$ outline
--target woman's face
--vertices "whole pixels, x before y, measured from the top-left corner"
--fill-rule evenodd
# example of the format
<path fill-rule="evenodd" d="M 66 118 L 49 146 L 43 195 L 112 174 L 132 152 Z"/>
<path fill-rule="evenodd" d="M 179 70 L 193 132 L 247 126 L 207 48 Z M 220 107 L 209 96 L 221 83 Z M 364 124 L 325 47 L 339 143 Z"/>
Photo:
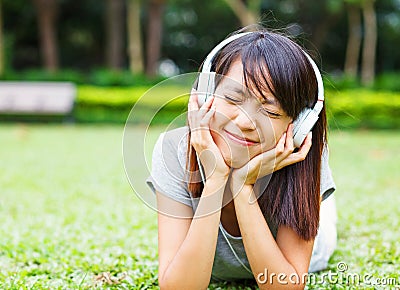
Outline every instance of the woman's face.
<path fill-rule="evenodd" d="M 215 96 L 213 107 L 216 111 L 210 125 L 211 133 L 215 143 L 219 148 L 227 165 L 233 168 L 239 168 L 246 164 L 249 160 L 261 153 L 272 149 L 285 131 L 292 120 L 282 109 L 276 98 L 268 91 L 263 92 L 263 96 L 259 95 L 252 95 L 249 90 L 245 87 L 242 64 L 240 60 L 236 60 L 231 66 L 227 75 L 223 77 L 215 91 Z"/>

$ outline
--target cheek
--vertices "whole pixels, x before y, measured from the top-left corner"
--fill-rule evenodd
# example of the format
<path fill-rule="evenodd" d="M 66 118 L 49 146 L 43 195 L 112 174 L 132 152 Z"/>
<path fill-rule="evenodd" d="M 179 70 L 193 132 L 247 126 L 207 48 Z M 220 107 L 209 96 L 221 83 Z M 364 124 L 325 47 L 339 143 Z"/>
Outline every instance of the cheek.
<path fill-rule="evenodd" d="M 271 119 L 265 126 L 262 126 L 262 128 L 261 132 L 263 137 L 262 150 L 262 151 L 266 151 L 272 149 L 277 143 L 282 135 L 286 130 L 289 124 L 289 121 L 284 120 L 275 120 Z"/>
<path fill-rule="evenodd" d="M 235 118 L 234 117 L 237 109 L 236 106 L 230 105 L 228 104 L 224 101 L 219 98 L 215 98 L 214 102 L 212 106 L 212 107 L 215 111 L 214 117 L 212 118 L 212 122 L 220 124 L 224 124 Z"/>
<path fill-rule="evenodd" d="M 221 154 L 225 162 L 228 166 L 232 167 L 232 163 L 233 155 L 236 153 L 232 151 L 232 147 L 228 144 L 226 139 L 222 136 L 220 131 L 218 130 L 211 129 L 211 134 L 214 141 L 214 142 L 220 151 Z"/>

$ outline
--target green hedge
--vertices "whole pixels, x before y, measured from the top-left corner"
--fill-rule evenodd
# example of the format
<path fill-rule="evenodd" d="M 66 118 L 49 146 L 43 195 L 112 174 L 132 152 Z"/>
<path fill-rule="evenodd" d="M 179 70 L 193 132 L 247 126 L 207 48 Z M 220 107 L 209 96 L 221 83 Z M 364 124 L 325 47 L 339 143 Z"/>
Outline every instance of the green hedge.
<path fill-rule="evenodd" d="M 152 88 L 150 91 L 148 87 L 113 88 L 85 86 L 80 86 L 74 112 L 75 122 L 102 122 L 125 123 L 131 109 L 135 105 L 130 121 L 137 123 L 148 123 L 150 119 L 153 123 L 169 123 L 179 114 L 183 120 L 187 102 L 187 90 L 183 87 L 168 87 Z M 353 90 L 335 91 L 331 90 L 325 91 L 328 120 L 331 129 L 373 128 L 378 129 L 391 129 L 400 128 L 400 93 L 374 91 L 358 89 Z M 172 101 L 167 101 L 178 96 L 182 96 Z"/>
<path fill-rule="evenodd" d="M 364 90 L 362 89 L 353 89 L 355 90 L 335 91 L 326 91 L 326 96 L 327 114 L 330 128 L 334 129 L 338 128 L 342 129 L 359 128 L 390 129 L 396 129 L 400 128 L 400 93 Z"/>
<path fill-rule="evenodd" d="M 124 87 L 116 88 L 109 88 L 86 86 L 82 86 L 78 87 L 78 95 L 74 111 L 74 117 L 77 122 L 97 122 L 120 123 L 125 123 L 132 108 L 134 108 L 130 117 L 131 122 L 147 124 L 150 120 L 152 124 L 159 123 L 169 123 L 175 119 L 177 115 L 183 114 L 186 110 L 188 95 L 187 87 L 169 86 L 161 86 L 163 85 L 150 88 L 146 87 L 134 87 L 128 88 Z"/>
<path fill-rule="evenodd" d="M 0 121 L 35 121 L 48 122 L 73 119 L 76 123 L 113 123 L 124 124 L 129 117 L 130 122 L 138 124 L 168 124 L 174 121 L 181 125 L 185 124 L 188 95 L 188 86 L 167 86 L 162 84 L 151 87 L 146 86 L 136 87 L 114 87 L 78 86 L 78 94 L 73 111 L 71 116 L 60 118 L 60 116 L 22 116 L 0 115 Z M 376 129 L 400 129 L 400 92 L 387 92 L 362 89 L 334 90 L 328 87 L 325 94 L 328 120 L 330 129 L 353 129 L 357 128 Z"/>

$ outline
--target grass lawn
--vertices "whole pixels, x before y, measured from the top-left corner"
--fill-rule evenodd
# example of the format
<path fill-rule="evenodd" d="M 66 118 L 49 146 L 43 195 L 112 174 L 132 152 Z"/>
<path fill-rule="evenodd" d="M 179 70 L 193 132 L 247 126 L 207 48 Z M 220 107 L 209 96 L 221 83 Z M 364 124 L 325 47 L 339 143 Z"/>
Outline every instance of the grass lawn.
<path fill-rule="evenodd" d="M 93 287 L 123 289 L 157 289 L 157 227 L 156 212 L 147 206 L 134 194 L 125 175 L 122 156 L 122 126 L 72 126 L 54 125 L 50 126 L 0 125 L 0 158 L 0 289 L 85 289 Z M 338 248 L 330 262 L 329 270 L 338 274 L 337 266 L 339 262 L 345 262 L 349 269 L 336 277 L 338 284 L 334 285 L 335 277 L 325 277 L 325 283 L 309 284 L 309 288 L 321 289 L 374 288 L 365 283 L 359 286 L 350 274 L 359 275 L 362 280 L 365 274 L 371 283 L 380 283 L 376 288 L 386 288 L 393 277 L 400 285 L 400 170 L 400 133 L 392 131 L 370 132 L 335 131 L 330 134 L 331 166 L 337 186 L 336 196 L 339 215 L 338 233 L 339 237 Z M 245 289 L 244 284 L 211 284 L 209 289 Z M 144 180 L 147 175 L 145 164 L 137 163 L 138 178 Z M 146 185 L 140 182 L 134 186 L 137 192 L 150 192 Z M 150 130 L 149 141 L 154 142 L 161 129 L 157 128 Z M 135 133 L 139 142 L 144 129 L 139 127 Z M 318 274 L 319 281 L 330 272 L 325 271 Z"/>

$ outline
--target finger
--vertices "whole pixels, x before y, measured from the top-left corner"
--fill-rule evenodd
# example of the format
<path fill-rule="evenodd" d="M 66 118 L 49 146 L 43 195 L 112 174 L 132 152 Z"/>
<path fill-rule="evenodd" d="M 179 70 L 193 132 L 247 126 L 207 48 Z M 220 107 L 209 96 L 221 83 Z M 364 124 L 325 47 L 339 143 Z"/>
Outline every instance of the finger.
<path fill-rule="evenodd" d="M 194 89 L 192 89 L 190 94 L 188 106 L 190 112 L 191 111 L 198 110 L 199 108 L 198 102 L 198 98 L 197 91 Z"/>
<path fill-rule="evenodd" d="M 273 157 L 275 150 L 273 149 L 271 150 L 263 153 L 255 157 L 249 162 L 250 168 L 257 169 L 257 173 L 256 171 L 257 178 L 268 174 L 271 173 L 271 168 L 267 166 L 267 168 L 264 167 L 269 164 L 271 159 L 271 158 L 275 158 Z M 262 172 L 266 170 L 268 171 L 266 172 Z"/>
<path fill-rule="evenodd" d="M 214 99 L 214 95 L 211 95 L 201 107 L 201 109 L 204 109 L 208 111 L 211 107 L 213 103 Z"/>
<path fill-rule="evenodd" d="M 204 117 L 208 111 L 209 113 L 209 111 L 212 106 L 214 99 L 214 97 L 212 96 L 209 98 L 208 98 L 206 102 L 200 107 L 199 111 L 199 115 L 200 119 L 204 118 Z"/>
<path fill-rule="evenodd" d="M 200 122 L 201 127 L 209 127 L 211 118 L 214 116 L 215 112 L 215 110 L 209 110 L 204 116 L 202 120 Z"/>
<path fill-rule="evenodd" d="M 286 133 L 285 147 L 285 151 L 289 151 L 287 152 L 291 153 L 293 152 L 295 148 L 294 148 L 293 131 L 293 125 L 291 122 L 288 127 Z"/>
<path fill-rule="evenodd" d="M 296 154 L 297 154 L 305 158 L 310 149 L 312 145 L 312 132 L 309 132 L 306 137 L 301 146 Z"/>
<path fill-rule="evenodd" d="M 273 167 L 275 166 L 277 157 L 277 155 L 276 157 L 277 151 L 276 147 L 266 151 L 262 152 L 261 154 L 257 155 L 251 159 L 248 163 L 249 167 L 251 171 L 257 169 L 258 173 L 257 172 L 257 176 L 264 176 L 273 172 Z"/>
<path fill-rule="evenodd" d="M 188 111 L 188 117 L 189 125 L 192 129 L 193 128 L 199 127 L 199 123 L 201 119 L 203 114 L 199 112 L 198 95 L 196 89 L 192 88 L 191 93 L 189 100 Z"/>
<path fill-rule="evenodd" d="M 277 144 L 275 148 L 276 154 L 276 155 L 280 155 L 284 152 L 285 148 L 285 143 L 287 135 L 286 131 L 285 133 L 283 133 Z"/>
<path fill-rule="evenodd" d="M 280 164 L 282 167 L 296 163 L 304 160 L 306 157 L 311 147 L 312 143 L 312 133 L 310 132 L 306 137 L 303 143 L 299 149 L 299 151 L 288 156 L 288 158 L 287 158 L 280 163 Z"/>

